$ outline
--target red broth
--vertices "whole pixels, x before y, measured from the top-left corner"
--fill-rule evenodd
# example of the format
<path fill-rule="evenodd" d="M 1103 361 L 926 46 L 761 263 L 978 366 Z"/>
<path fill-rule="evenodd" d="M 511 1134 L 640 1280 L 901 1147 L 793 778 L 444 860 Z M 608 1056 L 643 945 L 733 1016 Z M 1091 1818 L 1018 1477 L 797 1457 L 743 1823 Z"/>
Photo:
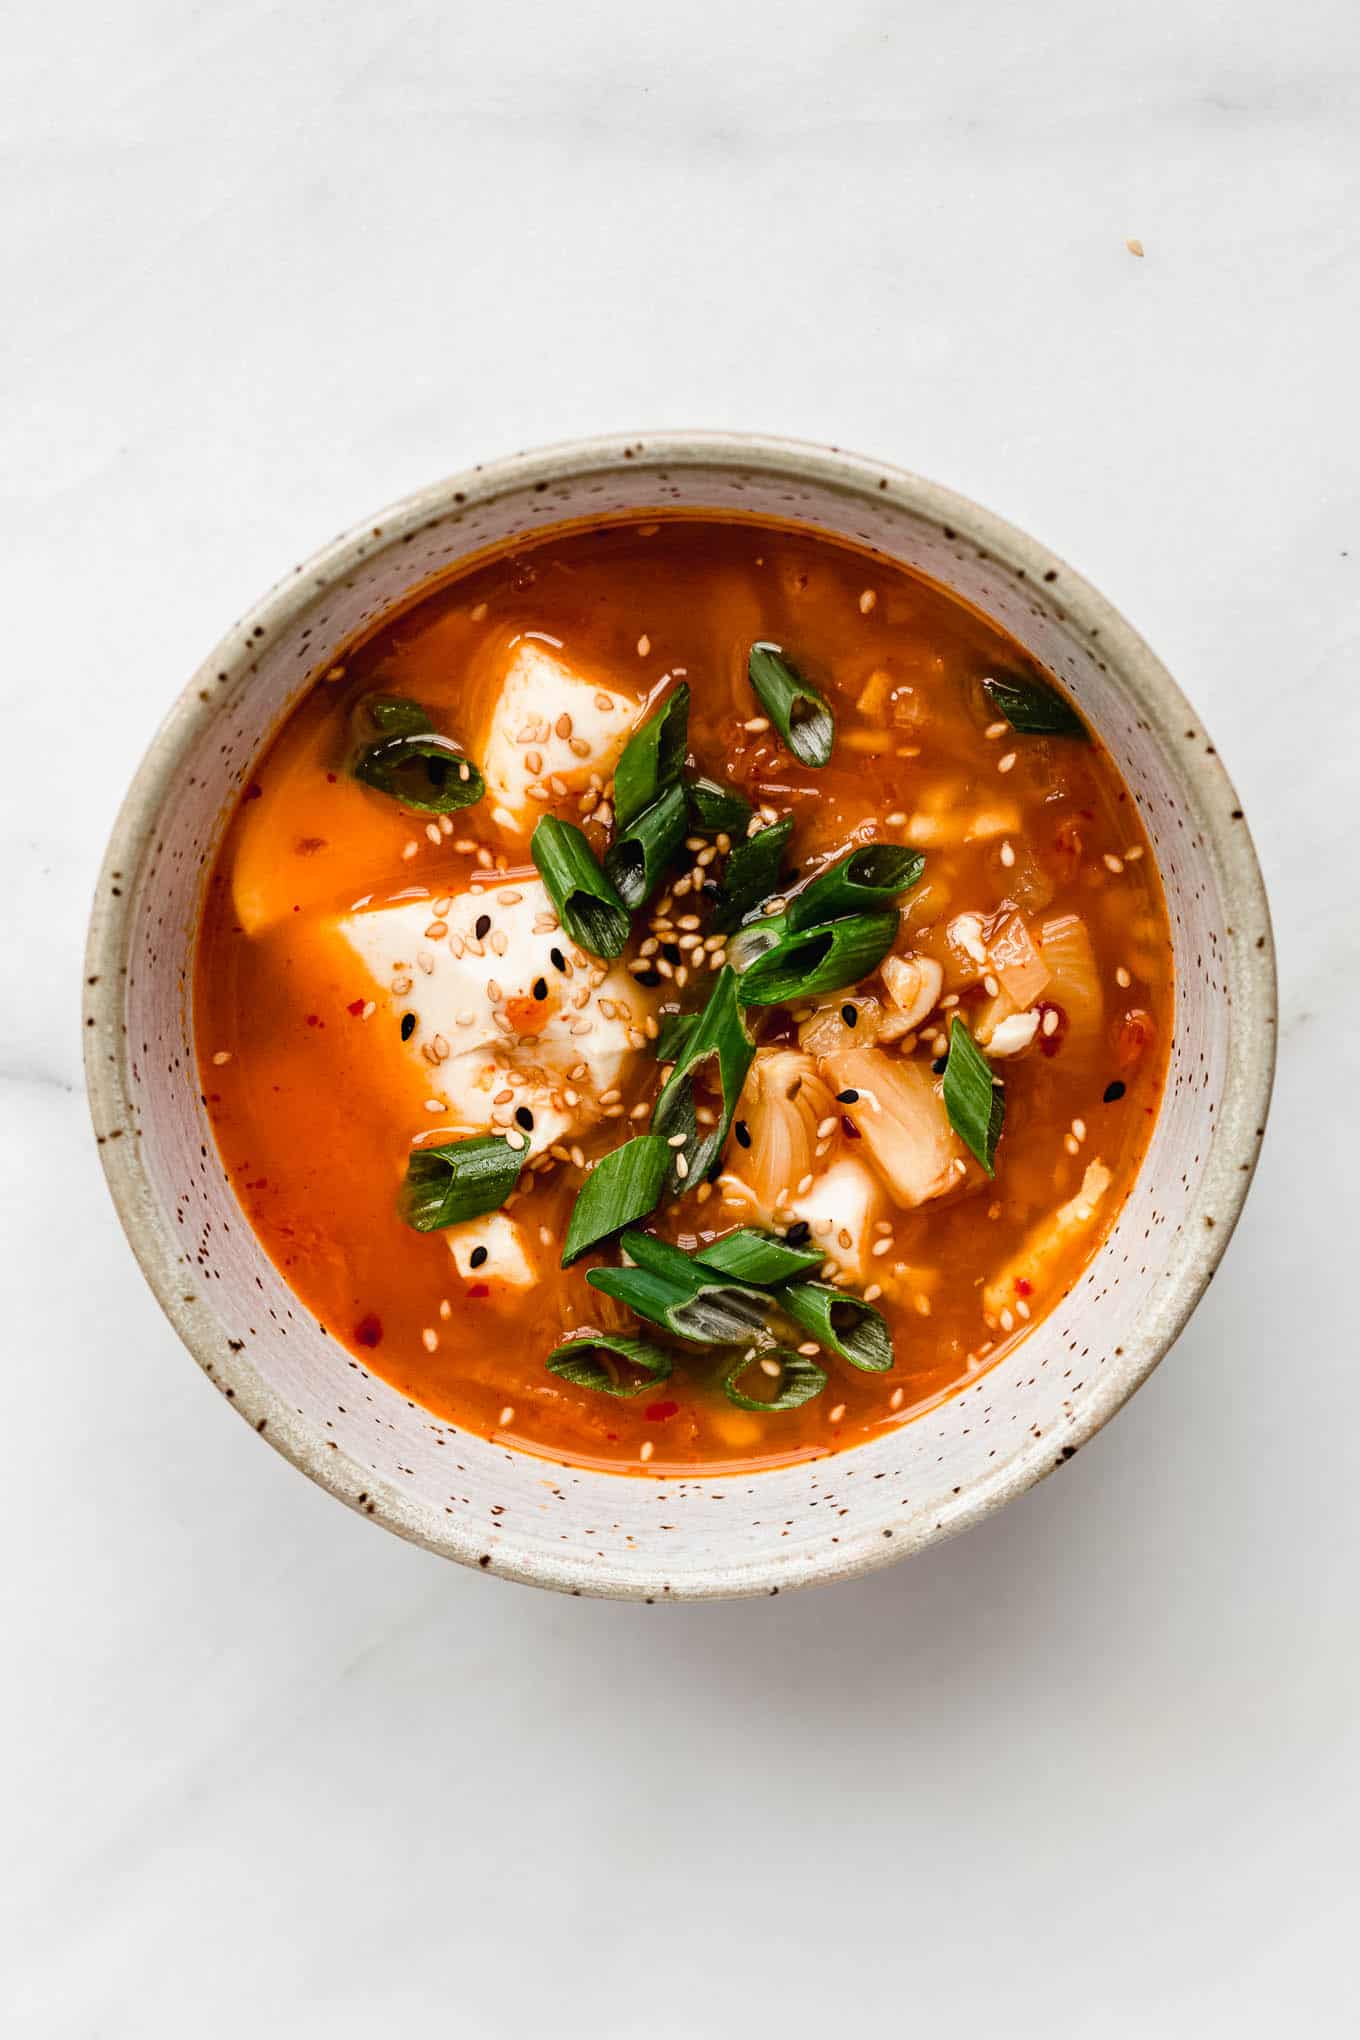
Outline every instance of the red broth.
<path fill-rule="evenodd" d="M 656 1473 L 772 1466 L 846 1447 L 902 1422 L 993 1364 L 1069 1291 L 1115 1219 L 1146 1149 L 1164 1079 L 1174 998 L 1169 926 L 1152 853 L 1132 798 L 1100 742 L 1017 732 L 982 685 L 984 677 L 1037 669 L 996 627 L 924 579 L 842 543 L 749 521 L 676 517 L 550 534 L 432 587 L 376 628 L 318 680 L 257 762 L 210 874 L 197 953 L 194 1008 L 202 1085 L 225 1170 L 264 1248 L 303 1303 L 363 1366 L 453 1425 L 568 1463 Z M 404 1223 L 397 1200 L 411 1150 L 469 1130 L 454 1093 L 488 1033 L 484 1007 L 421 1013 L 437 986 L 505 952 L 493 1053 L 532 1061 L 543 1013 L 568 1015 L 602 971 L 535 912 L 529 832 L 543 812 L 574 820 L 600 855 L 609 843 L 613 762 L 624 731 L 683 677 L 690 690 L 689 767 L 742 794 L 770 820 L 793 817 L 786 891 L 863 842 L 910 844 L 925 853 L 925 873 L 902 900 L 893 954 L 862 982 L 833 995 L 747 1013 L 759 1048 L 714 1180 L 665 1198 L 645 1226 L 690 1252 L 744 1224 L 803 1239 L 825 1254 L 825 1274 L 881 1311 L 892 1336 L 892 1369 L 870 1374 L 822 1351 L 827 1387 L 799 1408 L 752 1411 L 729 1402 L 719 1380 L 732 1355 L 668 1343 L 670 1377 L 628 1398 L 573 1385 L 546 1370 L 545 1356 L 580 1329 L 652 1331 L 585 1278 L 620 1255 L 607 1243 L 564 1272 L 560 1244 L 588 1163 L 645 1128 L 660 1085 L 654 1036 L 668 1009 L 699 1009 L 722 966 L 709 893 L 731 837 L 695 829 L 668 882 L 635 917 L 617 1009 L 597 1030 L 627 1037 L 615 1059 L 554 1080 L 553 1131 L 525 1139 L 526 1170 L 484 1252 Z M 349 775 L 355 705 L 373 692 L 412 699 L 484 766 L 530 732 L 483 801 L 443 818 L 414 812 Z M 962 1016 L 1004 1080 L 1005 1122 L 990 1180 L 950 1130 L 939 1094 L 953 1016 Z M 835 710 L 836 748 L 823 768 L 797 763 L 751 691 L 746 658 L 755 640 L 775 641 Z M 584 731 L 504 695 L 509 671 L 562 681 Z M 514 1134 L 523 1081 L 517 1070 L 491 1123 Z M 570 977 L 525 964 L 534 945 L 557 951 Z M 740 1385 L 766 1395 L 758 1357 Z"/>

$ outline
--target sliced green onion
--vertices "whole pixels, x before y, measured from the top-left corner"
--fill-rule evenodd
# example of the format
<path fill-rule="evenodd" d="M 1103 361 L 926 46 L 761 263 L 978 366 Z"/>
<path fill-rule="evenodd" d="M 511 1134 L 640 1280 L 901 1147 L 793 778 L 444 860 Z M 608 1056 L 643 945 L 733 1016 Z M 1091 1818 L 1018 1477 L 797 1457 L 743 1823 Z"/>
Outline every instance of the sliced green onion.
<path fill-rule="evenodd" d="M 661 1193 L 671 1155 L 665 1141 L 658 1136 L 647 1134 L 632 1138 L 600 1159 L 586 1177 L 571 1214 L 560 1263 L 565 1268 L 602 1240 L 643 1217 L 653 1209 Z"/>
<path fill-rule="evenodd" d="M 655 1102 L 650 1129 L 670 1141 L 685 1135 L 673 1148 L 668 1181 L 672 1189 L 697 1188 L 721 1156 L 736 1106 L 756 1051 L 738 1006 L 738 982 L 735 972 L 724 965 L 702 1013 L 680 1049 L 671 1074 Z M 702 1076 L 716 1077 L 722 1103 L 714 1103 L 716 1125 L 700 1129 L 696 1117 L 696 1082 Z"/>
<path fill-rule="evenodd" d="M 405 697 L 373 694 L 362 698 L 356 707 L 354 719 L 356 729 L 362 737 L 370 739 L 377 736 L 405 736 L 428 733 L 435 727 L 423 705 Z"/>
<path fill-rule="evenodd" d="M 352 761 L 351 771 L 354 778 L 395 800 L 408 809 L 424 813 L 452 813 L 482 800 L 486 786 L 479 770 L 453 741 L 435 732 L 420 705 L 391 697 L 370 697 L 363 709 L 372 726 L 389 732 L 362 747 Z"/>
<path fill-rule="evenodd" d="M 617 835 L 605 854 L 604 869 L 626 906 L 637 909 L 650 897 L 684 838 L 687 825 L 687 806 L 683 789 L 673 784 L 651 805 L 642 811 L 622 834 Z"/>
<path fill-rule="evenodd" d="M 886 905 L 918 883 L 926 861 L 918 851 L 890 844 L 871 844 L 853 851 L 791 898 L 784 921 L 790 933 Z"/>
<path fill-rule="evenodd" d="M 720 1376 L 720 1382 L 727 1399 L 743 1411 L 776 1412 L 798 1408 L 816 1397 L 826 1386 L 828 1374 L 814 1359 L 787 1348 L 775 1347 L 748 1351 L 733 1362 Z M 749 1396 L 740 1389 L 739 1381 L 753 1365 L 772 1360 L 780 1364 L 779 1385 L 776 1394 L 764 1399 Z"/>
<path fill-rule="evenodd" d="M 786 661 L 779 646 L 759 641 L 751 646 L 747 667 L 751 684 L 786 746 L 800 763 L 813 767 L 826 766 L 832 754 L 835 734 L 834 718 L 825 698 Z"/>
<path fill-rule="evenodd" d="M 547 1370 L 573 1385 L 622 1398 L 634 1397 L 668 1378 L 674 1365 L 670 1354 L 643 1337 L 584 1330 L 554 1349 L 545 1360 Z M 618 1362 L 640 1373 L 640 1379 L 632 1379 L 618 1370 Z"/>
<path fill-rule="evenodd" d="M 599 958 L 611 959 L 621 953 L 629 937 L 630 919 L 627 909 L 597 861 L 584 834 L 576 825 L 547 815 L 538 822 L 531 843 L 531 854 L 564 928 L 572 941 Z"/>
<path fill-rule="evenodd" d="M 990 1178 L 995 1174 L 995 1152 L 1005 1118 L 1004 1090 L 993 1082 L 991 1067 L 957 1014 L 951 1020 L 948 1056 L 943 1076 L 943 1096 L 950 1123 Z"/>
<path fill-rule="evenodd" d="M 892 1340 L 885 1320 L 875 1307 L 835 1287 L 815 1282 L 796 1282 L 779 1291 L 779 1307 L 822 1345 L 865 1372 L 886 1372 L 893 1364 Z"/>
<path fill-rule="evenodd" d="M 782 1238 L 756 1229 L 742 1227 L 697 1252 L 694 1259 L 715 1271 L 754 1285 L 767 1288 L 807 1272 L 820 1265 L 824 1257 L 817 1249 L 794 1247 Z"/>
<path fill-rule="evenodd" d="M 794 825 L 791 815 L 736 843 L 726 861 L 721 888 L 715 907 L 713 926 L 720 932 L 731 932 L 765 900 L 776 892 L 783 853 Z"/>
<path fill-rule="evenodd" d="M 899 924 L 896 912 L 859 915 L 785 937 L 751 964 L 739 979 L 739 997 L 743 1005 L 778 1005 L 855 985 L 883 959 L 895 941 Z"/>
<path fill-rule="evenodd" d="M 1015 731 L 1025 734 L 1069 736 L 1090 742 L 1089 732 L 1074 706 L 1050 683 L 1020 673 L 1008 672 L 983 678 L 982 685 L 992 705 Z"/>
<path fill-rule="evenodd" d="M 630 737 L 616 767 L 614 779 L 614 811 L 618 827 L 624 831 L 669 788 L 678 781 L 686 753 L 690 691 L 683 681 Z"/>
<path fill-rule="evenodd" d="M 399 1201 L 400 1214 L 410 1227 L 424 1233 L 497 1211 L 513 1188 L 527 1160 L 524 1148 L 514 1148 L 501 1136 L 487 1135 L 411 1151 Z"/>
<path fill-rule="evenodd" d="M 752 805 L 741 794 L 703 775 L 690 777 L 686 783 L 691 816 L 697 827 L 708 833 L 725 832 L 733 836 L 744 836 L 753 813 Z"/>
<path fill-rule="evenodd" d="M 705 1270 L 679 1249 L 648 1234 L 626 1232 L 619 1245 L 637 1265 L 590 1269 L 586 1279 L 592 1287 L 626 1304 L 639 1315 L 694 1343 L 722 1345 L 748 1341 L 753 1331 L 763 1327 L 770 1299 L 743 1285 L 712 1281 Z"/>
<path fill-rule="evenodd" d="M 757 959 L 780 944 L 785 934 L 785 917 L 783 912 L 749 921 L 729 937 L 725 951 L 725 958 L 739 974 L 745 973 Z"/>
<path fill-rule="evenodd" d="M 672 1012 L 664 1014 L 661 1019 L 658 1035 L 654 1046 L 656 1058 L 659 1063 L 673 1063 L 678 1060 L 698 1023 L 699 1017 L 697 1013 Z"/>

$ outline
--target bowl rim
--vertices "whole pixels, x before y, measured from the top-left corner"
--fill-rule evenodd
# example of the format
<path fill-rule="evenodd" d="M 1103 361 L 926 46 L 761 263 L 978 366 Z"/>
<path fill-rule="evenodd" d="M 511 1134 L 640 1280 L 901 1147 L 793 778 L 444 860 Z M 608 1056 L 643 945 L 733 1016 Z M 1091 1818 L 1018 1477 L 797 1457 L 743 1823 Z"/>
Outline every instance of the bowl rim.
<path fill-rule="evenodd" d="M 1269 906 L 1259 863 L 1237 794 L 1213 744 L 1180 747 L 1187 728 L 1206 739 L 1203 722 L 1159 659 L 1108 600 L 1062 559 L 1013 524 L 949 488 L 894 465 L 811 441 L 728 430 L 598 435 L 482 462 L 411 493 L 347 529 L 276 582 L 228 631 L 187 682 L 153 736 L 120 806 L 97 881 L 85 950 L 83 1039 L 87 1094 L 101 1161 L 120 1222 L 151 1289 L 189 1353 L 265 1441 L 348 1507 L 357 1508 L 355 1469 L 344 1454 L 324 1450 L 244 1352 L 224 1352 L 177 1272 L 178 1247 L 134 1138 L 120 1137 L 136 1123 L 122 998 L 142 866 L 182 757 L 227 705 L 215 677 L 238 662 L 244 640 L 263 645 L 375 550 L 391 548 L 432 519 L 535 488 L 598 474 L 649 476 L 658 467 L 751 470 L 914 515 L 967 542 L 1015 577 L 1060 583 L 1062 615 L 1088 640 L 1098 633 L 1106 658 L 1200 796 L 1200 819 L 1232 919 L 1257 938 L 1240 958 L 1233 1017 L 1232 1081 L 1219 1099 L 1213 1148 L 1188 1211 L 1187 1248 L 1143 1351 L 1117 1374 L 1102 1377 L 1072 1416 L 1060 1454 L 1046 1435 L 964 1490 L 947 1514 L 885 1540 L 872 1527 L 834 1548 L 804 1549 L 784 1560 L 716 1562 L 673 1583 L 602 1563 L 592 1567 L 507 1540 L 487 1561 L 482 1538 L 423 1510 L 366 1470 L 361 1481 L 386 1505 L 361 1511 L 415 1544 L 503 1577 L 566 1591 L 653 1601 L 754 1595 L 859 1576 L 974 1524 L 1038 1482 L 1109 1421 L 1165 1357 L 1209 1284 L 1234 1232 L 1257 1166 L 1273 1083 L 1276 1054 L 1276 965 Z"/>

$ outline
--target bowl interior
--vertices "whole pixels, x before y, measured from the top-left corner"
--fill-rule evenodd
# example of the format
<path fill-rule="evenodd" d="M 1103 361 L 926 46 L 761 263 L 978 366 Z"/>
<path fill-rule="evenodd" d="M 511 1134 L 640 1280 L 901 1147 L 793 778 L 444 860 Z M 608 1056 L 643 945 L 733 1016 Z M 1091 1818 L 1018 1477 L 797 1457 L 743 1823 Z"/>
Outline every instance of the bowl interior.
<path fill-rule="evenodd" d="M 758 1592 L 856 1571 L 957 1527 L 1058 1464 L 1111 1413 L 1161 1356 L 1213 1269 L 1248 1184 L 1270 1079 L 1271 950 L 1260 883 L 1234 795 L 1194 717 L 1146 648 L 1091 590 L 1019 534 L 929 484 L 809 449 L 688 440 L 684 445 L 633 443 L 526 458 L 426 493 L 297 572 L 234 631 L 170 716 L 129 797 L 106 868 L 92 936 L 90 1061 L 96 1128 L 125 1223 L 161 1299 L 208 1374 L 267 1438 L 344 1499 L 403 1533 L 471 1564 L 570 1590 L 663 1597 Z M 200 888 L 232 803 L 269 733 L 339 647 L 417 584 L 478 550 L 562 520 L 673 507 L 769 514 L 857 540 L 932 577 L 987 612 L 1069 685 L 1108 745 L 1144 815 L 1168 895 L 1177 970 L 1176 1020 L 1167 1091 L 1146 1163 L 1111 1236 L 1072 1292 L 1011 1356 L 943 1404 L 872 1443 L 809 1465 L 728 1479 L 621 1477 L 566 1468 L 457 1432 L 373 1377 L 315 1324 L 260 1250 L 223 1175 L 198 1091 L 191 1042 L 191 958 Z"/>

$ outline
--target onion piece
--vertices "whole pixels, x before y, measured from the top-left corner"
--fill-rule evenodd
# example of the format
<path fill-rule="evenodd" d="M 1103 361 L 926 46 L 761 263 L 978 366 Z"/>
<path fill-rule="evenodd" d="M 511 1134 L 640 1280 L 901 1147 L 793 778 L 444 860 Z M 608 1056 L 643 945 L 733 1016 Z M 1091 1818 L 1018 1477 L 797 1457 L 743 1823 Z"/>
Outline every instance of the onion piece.
<path fill-rule="evenodd" d="M 1037 1292 L 1050 1281 L 1056 1263 L 1078 1234 L 1091 1222 L 1112 1181 L 1111 1170 L 1097 1158 L 1088 1165 L 1078 1194 L 1039 1222 L 1027 1236 L 1019 1249 L 983 1289 L 983 1310 L 989 1322 L 995 1324 L 1003 1310 L 1013 1311 L 1017 1301 Z"/>
<path fill-rule="evenodd" d="M 1011 912 L 987 941 L 987 953 L 992 971 L 1012 1001 L 1016 1011 L 1032 1006 L 1047 986 L 1051 972 L 1035 945 L 1022 914 Z"/>
<path fill-rule="evenodd" d="M 1099 1033 L 1104 1021 L 1104 995 L 1091 939 L 1083 918 L 1070 913 L 1044 921 L 1039 931 L 1038 946 L 1043 962 L 1050 974 L 1046 992 L 1047 999 L 1061 1006 L 1067 1018 L 1070 1039 L 1091 1042 Z"/>
<path fill-rule="evenodd" d="M 959 1186 L 967 1176 L 967 1152 L 952 1130 L 938 1085 L 919 1063 L 893 1058 L 873 1048 L 845 1050 L 822 1057 L 820 1069 L 838 1093 L 851 1088 L 859 1098 L 840 1107 L 859 1131 L 869 1158 L 897 1203 L 910 1209 Z"/>
<path fill-rule="evenodd" d="M 838 1111 L 831 1090 L 811 1056 L 791 1048 L 767 1048 L 758 1050 L 738 1102 L 736 1117 L 744 1122 L 750 1141 L 750 1148 L 728 1145 L 727 1164 L 738 1171 L 758 1207 L 773 1216 L 784 1192 L 791 1196 L 801 1181 L 816 1169 L 817 1126 Z"/>

